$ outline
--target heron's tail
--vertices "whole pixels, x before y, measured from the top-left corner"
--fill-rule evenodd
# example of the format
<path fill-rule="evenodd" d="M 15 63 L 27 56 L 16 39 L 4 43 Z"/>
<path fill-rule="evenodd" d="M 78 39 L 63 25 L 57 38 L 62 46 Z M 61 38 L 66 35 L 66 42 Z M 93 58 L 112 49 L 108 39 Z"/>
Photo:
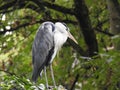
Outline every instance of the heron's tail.
<path fill-rule="evenodd" d="M 32 81 L 35 82 L 36 82 L 39 75 L 39 71 L 34 69 L 33 72 L 32 77 Z"/>
<path fill-rule="evenodd" d="M 34 66 L 33 70 L 32 79 L 33 82 L 36 82 L 38 78 L 38 76 L 42 77 L 42 68 L 37 68 L 39 67 Z"/>

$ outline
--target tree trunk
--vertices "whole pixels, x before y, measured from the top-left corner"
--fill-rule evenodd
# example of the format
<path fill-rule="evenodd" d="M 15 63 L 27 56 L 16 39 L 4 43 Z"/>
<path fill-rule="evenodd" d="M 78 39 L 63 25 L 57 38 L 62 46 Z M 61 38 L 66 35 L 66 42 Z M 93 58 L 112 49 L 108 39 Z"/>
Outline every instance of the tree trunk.
<path fill-rule="evenodd" d="M 86 43 L 88 47 L 89 56 L 93 56 L 97 54 L 98 50 L 98 46 L 95 33 L 94 32 L 92 28 L 91 23 L 89 18 L 88 9 L 86 5 L 85 4 L 84 0 L 74 0 L 75 6 L 75 15 L 76 17 L 79 22 L 83 35 Z"/>
<path fill-rule="evenodd" d="M 118 35 L 120 35 L 120 4 L 119 6 L 118 0 L 107 0 L 107 4 L 109 13 L 110 15 L 109 14 L 110 22 L 110 30 L 113 34 Z M 120 50 L 120 38 L 119 40 L 120 36 L 117 38 L 116 38 L 113 40 L 115 48 L 115 49 Z"/>
<path fill-rule="evenodd" d="M 119 4 L 117 0 L 107 0 L 107 3 L 108 9 L 110 16 L 109 14 L 110 18 L 110 29 L 113 34 L 117 34 L 120 33 L 120 9 Z"/>

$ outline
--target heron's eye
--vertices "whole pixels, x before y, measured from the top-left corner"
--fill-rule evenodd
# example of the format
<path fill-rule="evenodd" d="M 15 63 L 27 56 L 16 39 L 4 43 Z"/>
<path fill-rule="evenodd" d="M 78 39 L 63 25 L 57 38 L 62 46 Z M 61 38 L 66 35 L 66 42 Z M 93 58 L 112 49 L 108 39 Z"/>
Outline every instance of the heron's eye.
<path fill-rule="evenodd" d="M 62 22 L 62 23 L 66 28 L 67 31 L 68 29 L 68 28 L 66 24 L 67 23 Z"/>
<path fill-rule="evenodd" d="M 69 31 L 69 28 L 67 26 L 66 31 Z"/>
<path fill-rule="evenodd" d="M 66 23 L 62 22 L 62 24 L 66 27 L 67 27 Z"/>
<path fill-rule="evenodd" d="M 67 31 L 70 29 L 66 28 L 66 32 Z"/>
<path fill-rule="evenodd" d="M 66 31 L 69 31 L 69 29 L 66 24 L 67 23 L 62 22 L 62 24 L 66 27 Z"/>

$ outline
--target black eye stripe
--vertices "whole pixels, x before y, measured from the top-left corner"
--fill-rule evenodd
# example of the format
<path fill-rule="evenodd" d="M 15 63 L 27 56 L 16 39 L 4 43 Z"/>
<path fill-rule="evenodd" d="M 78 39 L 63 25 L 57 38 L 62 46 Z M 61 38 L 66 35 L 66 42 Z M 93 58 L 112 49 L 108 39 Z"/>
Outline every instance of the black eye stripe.
<path fill-rule="evenodd" d="M 66 28 L 67 32 L 69 30 L 66 24 L 67 23 L 62 22 L 62 23 Z"/>
<path fill-rule="evenodd" d="M 66 23 L 62 22 L 62 24 L 66 27 L 67 27 Z"/>

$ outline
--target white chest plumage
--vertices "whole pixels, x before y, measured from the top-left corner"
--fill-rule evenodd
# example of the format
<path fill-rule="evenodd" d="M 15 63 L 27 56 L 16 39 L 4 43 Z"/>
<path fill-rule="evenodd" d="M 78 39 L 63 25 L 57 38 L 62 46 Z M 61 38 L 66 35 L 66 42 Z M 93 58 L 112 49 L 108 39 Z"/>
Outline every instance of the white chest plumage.
<path fill-rule="evenodd" d="M 66 41 L 67 40 L 67 36 L 64 34 L 58 31 L 55 31 L 54 36 L 54 46 L 55 44 L 54 48 L 54 52 L 51 59 L 50 63 L 52 63 L 52 62 L 55 57 L 57 53 L 61 48 Z"/>

